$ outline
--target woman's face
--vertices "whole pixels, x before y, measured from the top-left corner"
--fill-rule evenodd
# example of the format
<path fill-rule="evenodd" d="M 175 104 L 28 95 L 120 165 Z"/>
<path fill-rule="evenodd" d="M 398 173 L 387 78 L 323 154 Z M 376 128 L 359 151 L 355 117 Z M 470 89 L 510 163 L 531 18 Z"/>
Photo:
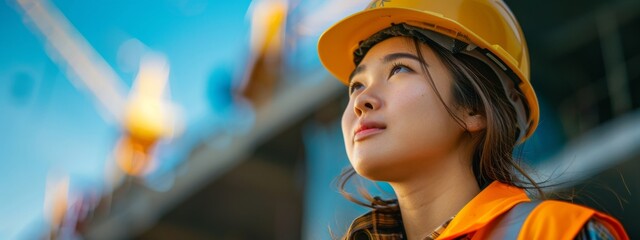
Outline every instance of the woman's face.
<path fill-rule="evenodd" d="M 440 159 L 444 159 L 459 147 L 464 130 L 450 115 L 438 97 L 421 66 L 413 40 L 405 37 L 395 37 L 383 41 L 372 47 L 353 73 L 349 90 L 350 94 L 349 103 L 343 114 L 342 121 L 343 135 L 348 156 L 353 167 L 361 175 L 372 180 L 387 181 L 398 181 L 422 172 L 429 168 L 436 169 Z M 452 77 L 450 72 L 427 45 L 420 44 L 423 59 L 443 100 L 455 114 L 460 114 L 453 103 L 451 95 Z"/>

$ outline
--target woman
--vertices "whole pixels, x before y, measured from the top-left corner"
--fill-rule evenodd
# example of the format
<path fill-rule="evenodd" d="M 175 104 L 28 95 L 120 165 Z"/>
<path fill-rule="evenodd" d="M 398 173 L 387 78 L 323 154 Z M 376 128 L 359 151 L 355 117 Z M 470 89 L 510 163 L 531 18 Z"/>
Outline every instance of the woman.
<path fill-rule="evenodd" d="M 374 210 L 354 220 L 344 239 L 595 239 L 600 238 L 627 239 L 626 233 L 618 221 L 594 210 L 565 202 L 531 200 L 523 189 L 530 185 L 544 196 L 539 187 L 512 158 L 513 148 L 532 134 L 538 123 L 538 105 L 529 77 L 529 57 L 523 34 L 513 15 L 503 2 L 486 0 L 378 0 L 371 3 L 368 9 L 344 19 L 327 30 L 319 40 L 319 56 L 325 67 L 339 80 L 349 86 L 349 103 L 343 114 L 342 125 L 347 154 L 355 172 L 368 179 L 389 182 L 396 194 L 397 200 L 369 199 L 372 203 L 362 203 Z M 343 174 L 342 187 L 354 171 Z"/>

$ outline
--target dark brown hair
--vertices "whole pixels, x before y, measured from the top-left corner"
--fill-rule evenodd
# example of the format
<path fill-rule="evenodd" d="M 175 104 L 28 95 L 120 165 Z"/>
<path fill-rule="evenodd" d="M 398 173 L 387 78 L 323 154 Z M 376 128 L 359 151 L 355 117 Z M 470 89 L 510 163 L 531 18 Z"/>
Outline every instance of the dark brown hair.
<path fill-rule="evenodd" d="M 478 184 L 482 189 L 492 182 L 497 181 L 522 188 L 535 189 L 542 199 L 544 197 L 544 193 L 536 182 L 529 176 L 520 163 L 514 159 L 513 152 L 520 131 L 526 131 L 526 129 L 518 129 L 516 112 L 509 100 L 497 75 L 487 63 L 463 53 L 453 53 L 434 42 L 430 40 L 412 38 L 418 57 L 424 59 L 421 49 L 419 44 L 425 44 L 433 50 L 436 55 L 451 72 L 453 77 L 452 95 L 454 100 L 455 107 L 462 107 L 470 110 L 474 113 L 483 115 L 486 119 L 487 126 L 474 139 L 475 148 L 473 153 L 472 166 Z M 367 202 L 360 200 L 344 190 L 348 182 L 356 173 L 354 169 L 350 167 L 344 171 L 338 178 L 338 188 L 343 196 L 354 203 L 371 208 L 388 212 L 396 212 L 400 215 L 396 199 L 384 200 L 378 197 L 372 197 L 363 187 L 359 187 L 358 191 Z M 432 88 L 453 119 L 463 128 L 467 129 L 464 122 L 447 105 L 438 91 L 426 65 L 423 60 L 421 67 Z M 369 224 L 360 222 L 358 226 L 352 225 L 345 235 L 345 239 L 353 235 L 353 232 L 362 226 Z"/>

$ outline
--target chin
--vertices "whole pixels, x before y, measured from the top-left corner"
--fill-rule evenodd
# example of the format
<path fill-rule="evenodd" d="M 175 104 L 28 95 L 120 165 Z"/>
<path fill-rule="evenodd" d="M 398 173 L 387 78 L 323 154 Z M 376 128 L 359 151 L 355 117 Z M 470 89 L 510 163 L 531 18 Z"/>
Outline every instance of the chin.
<path fill-rule="evenodd" d="M 356 161 L 352 161 L 352 165 L 355 171 L 361 176 L 367 179 L 374 181 L 391 181 L 397 178 L 396 174 L 395 174 L 398 170 L 394 167 L 398 165 L 387 160 L 390 158 L 378 159 L 356 159 Z"/>

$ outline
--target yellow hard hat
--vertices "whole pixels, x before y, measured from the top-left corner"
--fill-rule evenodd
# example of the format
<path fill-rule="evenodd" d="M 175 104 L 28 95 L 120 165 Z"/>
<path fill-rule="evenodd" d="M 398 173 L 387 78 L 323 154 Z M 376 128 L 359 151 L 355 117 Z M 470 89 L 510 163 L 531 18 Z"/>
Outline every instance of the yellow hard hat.
<path fill-rule="evenodd" d="M 367 39 L 374 34 L 393 25 L 402 23 L 428 30 L 474 45 L 486 52 L 488 57 L 494 61 L 501 68 L 506 71 L 525 98 L 525 103 L 528 108 L 528 115 L 522 118 L 526 123 L 526 131 L 523 131 L 519 141 L 523 141 L 533 133 L 538 124 L 539 118 L 539 107 L 535 93 L 530 83 L 530 74 L 529 55 L 525 39 L 522 31 L 514 16 L 506 5 L 500 0 L 374 0 L 369 4 L 367 9 L 345 18 L 332 26 L 321 35 L 318 45 L 319 57 L 322 63 L 329 72 L 344 84 L 348 84 L 350 75 L 355 68 L 354 57 L 353 53 L 359 48 L 360 42 Z"/>

